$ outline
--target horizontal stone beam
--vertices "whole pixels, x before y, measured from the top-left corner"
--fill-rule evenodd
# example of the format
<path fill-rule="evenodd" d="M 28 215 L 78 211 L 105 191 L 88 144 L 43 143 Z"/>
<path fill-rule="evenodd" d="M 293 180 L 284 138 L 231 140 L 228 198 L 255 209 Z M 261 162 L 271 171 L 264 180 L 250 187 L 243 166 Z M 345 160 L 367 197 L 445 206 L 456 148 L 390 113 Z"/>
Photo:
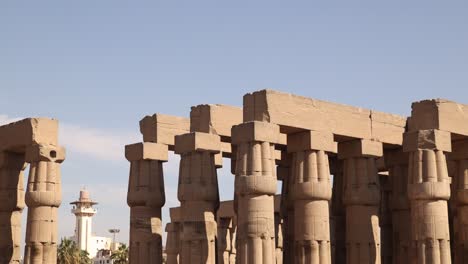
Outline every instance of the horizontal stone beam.
<path fill-rule="evenodd" d="M 151 116 L 145 116 L 140 122 L 140 132 L 142 133 L 144 142 L 150 142 L 164 144 L 169 146 L 172 151 L 175 143 L 175 136 L 183 134 L 188 133 L 190 129 L 190 120 L 187 118 L 156 113 Z"/>
<path fill-rule="evenodd" d="M 264 90 L 244 95 L 243 121 L 264 121 L 280 125 L 282 133 L 292 133 L 303 130 L 310 130 L 328 132 L 332 133 L 339 138 L 343 136 L 345 141 L 351 138 L 368 139 L 390 144 L 398 145 L 402 145 L 402 135 L 405 130 L 406 121 L 405 117 L 339 104 L 308 98 L 280 92 L 268 90 Z"/>
<path fill-rule="evenodd" d="M 413 103 L 412 106 L 412 114 L 408 121 L 408 130 L 411 131 L 434 129 L 445 131 L 461 135 L 468 136 L 468 105 L 458 103 L 443 99 L 435 99 L 433 100 L 425 100 Z"/>
<path fill-rule="evenodd" d="M 190 115 L 190 128 L 191 132 L 202 132 L 206 133 L 215 134 L 224 137 L 231 137 L 231 130 L 232 126 L 242 123 L 243 112 L 241 108 L 232 106 L 216 104 L 205 104 L 192 107 Z"/>
<path fill-rule="evenodd" d="M 58 146 L 58 121 L 53 119 L 45 118 L 28 118 L 22 120 L 1 126 L 0 127 L 0 151 L 25 152 L 25 147 L 37 144 L 46 145 L 51 145 Z"/>

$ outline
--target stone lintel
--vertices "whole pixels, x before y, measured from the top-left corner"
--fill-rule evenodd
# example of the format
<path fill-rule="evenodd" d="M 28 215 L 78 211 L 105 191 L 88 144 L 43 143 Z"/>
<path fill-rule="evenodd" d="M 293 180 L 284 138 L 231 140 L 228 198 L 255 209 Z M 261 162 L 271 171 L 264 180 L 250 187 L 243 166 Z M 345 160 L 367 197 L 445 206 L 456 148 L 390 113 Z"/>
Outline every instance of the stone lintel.
<path fill-rule="evenodd" d="M 172 148 L 175 143 L 174 136 L 188 133 L 190 129 L 190 120 L 187 118 L 156 113 L 151 116 L 145 116 L 140 122 L 140 132 L 142 133 L 144 142 L 149 142 L 165 144 Z"/>
<path fill-rule="evenodd" d="M 452 151 L 449 155 L 450 159 L 453 160 L 467 160 L 468 158 L 468 139 L 463 139 L 465 140 L 456 141 L 452 143 Z"/>
<path fill-rule="evenodd" d="M 338 158 L 341 159 L 353 158 L 362 157 L 379 157 L 383 156 L 383 145 L 381 142 L 363 139 L 354 140 L 338 143 Z"/>
<path fill-rule="evenodd" d="M 368 139 L 394 145 L 402 145 L 402 134 L 405 130 L 406 121 L 406 117 L 345 105 L 295 95 L 271 90 L 262 90 L 244 95 L 244 122 L 253 121 L 263 121 L 277 124 L 281 126 L 283 132 L 284 129 L 291 131 L 306 130 L 323 131 L 333 133 L 334 135 L 355 138 Z"/>
<path fill-rule="evenodd" d="M 457 134 L 468 136 L 468 112 L 468 105 L 458 103 L 444 99 L 434 99 L 430 100 L 425 100 L 412 103 L 412 112 L 411 116 L 408 120 L 408 131 L 412 131 L 432 129 L 442 130 Z"/>
<path fill-rule="evenodd" d="M 190 132 L 202 132 L 207 133 L 214 134 L 225 137 L 231 137 L 231 130 L 232 126 L 242 123 L 242 118 L 243 114 L 242 108 L 238 107 L 218 104 L 203 104 L 191 108 L 190 117 Z"/>
<path fill-rule="evenodd" d="M 175 141 L 175 153 L 182 154 L 197 151 L 206 151 L 215 153 L 219 153 L 221 150 L 221 145 L 220 136 L 212 134 L 197 132 L 193 132 L 185 134 L 176 136 Z"/>
<path fill-rule="evenodd" d="M 256 121 L 252 121 L 237 125 L 232 127 L 232 144 L 237 144 L 256 141 L 261 142 L 280 143 L 280 135 L 279 126 L 275 124 L 264 122 Z"/>
<path fill-rule="evenodd" d="M 409 132 L 404 133 L 404 138 L 403 151 L 407 152 L 416 151 L 419 149 L 426 149 L 439 150 L 447 152 L 451 152 L 451 136 L 450 132 L 443 131 L 434 129 L 429 129 L 427 130 L 421 130 Z"/>
<path fill-rule="evenodd" d="M 168 145 L 156 143 L 146 142 L 138 143 L 127 145 L 125 147 L 125 156 L 129 161 L 148 160 L 153 160 L 168 161 Z"/>
<path fill-rule="evenodd" d="M 337 151 L 337 144 L 334 140 L 332 133 L 316 131 L 305 131 L 288 135 L 287 142 L 287 152 L 289 153 L 301 151 L 312 150 L 322 150 L 327 152 L 336 153 Z"/>
<path fill-rule="evenodd" d="M 28 118 L 19 121 L 0 126 L 0 151 L 8 150 L 18 152 L 24 152 L 27 146 L 36 145 L 58 145 L 58 121 L 53 119 L 45 118 Z"/>
<path fill-rule="evenodd" d="M 29 162 L 47 161 L 51 161 L 59 163 L 63 162 L 65 159 L 65 148 L 52 145 L 33 145 L 28 147 L 27 148 L 25 154 L 25 161 L 31 163 Z"/>

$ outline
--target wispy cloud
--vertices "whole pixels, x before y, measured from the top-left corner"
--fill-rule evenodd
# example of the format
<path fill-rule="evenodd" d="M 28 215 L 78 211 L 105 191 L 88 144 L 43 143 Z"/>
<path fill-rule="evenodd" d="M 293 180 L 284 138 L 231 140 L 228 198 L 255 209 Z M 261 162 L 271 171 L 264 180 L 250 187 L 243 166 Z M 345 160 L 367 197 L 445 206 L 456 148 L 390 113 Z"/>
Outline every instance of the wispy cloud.
<path fill-rule="evenodd" d="M 111 161 L 119 161 L 123 159 L 124 147 L 127 144 L 137 142 L 142 139 L 138 134 L 114 131 L 108 131 L 101 129 L 91 128 L 79 125 L 62 122 L 59 123 L 59 140 L 60 144 L 66 147 L 68 152 L 80 153 L 91 157 L 97 159 Z M 22 118 L 10 117 L 8 115 L 0 114 L 0 125 L 9 123 L 20 120 Z"/>
<path fill-rule="evenodd" d="M 68 150 L 87 155 L 101 160 L 118 161 L 123 159 L 124 147 L 127 144 L 136 142 L 140 140 L 138 136 L 131 133 L 125 134 L 120 134 L 114 130 L 113 132 L 97 129 L 84 127 L 77 125 L 65 123 L 61 123 L 59 129 L 60 143 L 65 146 Z"/>

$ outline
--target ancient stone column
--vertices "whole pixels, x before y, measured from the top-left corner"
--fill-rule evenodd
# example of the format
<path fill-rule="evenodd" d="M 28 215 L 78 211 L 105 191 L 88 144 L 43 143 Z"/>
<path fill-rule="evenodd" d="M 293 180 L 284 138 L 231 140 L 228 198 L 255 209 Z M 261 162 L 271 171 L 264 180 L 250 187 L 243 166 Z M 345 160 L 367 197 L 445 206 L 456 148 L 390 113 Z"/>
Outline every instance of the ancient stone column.
<path fill-rule="evenodd" d="M 275 149 L 274 143 L 278 142 L 279 136 L 279 126 L 270 123 L 253 121 L 234 126 L 232 129 L 232 144 L 237 146 L 236 172 L 235 185 L 235 193 L 237 200 L 237 264 L 260 264 L 275 263 L 275 238 L 274 215 L 274 197 L 277 187 L 276 168 L 274 154 Z"/>
<path fill-rule="evenodd" d="M 277 168 L 277 176 L 278 180 L 282 180 L 281 198 L 280 211 L 280 216 L 282 219 L 281 227 L 282 227 L 283 254 L 282 259 L 286 260 L 290 263 L 295 263 L 294 260 L 294 203 L 291 197 L 292 193 L 290 185 L 291 165 L 292 160 L 290 154 L 286 154 L 286 151 L 282 151 L 282 158 L 279 162 Z"/>
<path fill-rule="evenodd" d="M 283 264 L 283 249 L 284 245 L 283 230 L 283 220 L 279 211 L 275 212 L 274 216 L 275 220 L 275 244 L 276 264 Z"/>
<path fill-rule="evenodd" d="M 167 260 L 167 264 L 177 264 L 178 262 L 179 249 L 180 233 L 180 223 L 174 222 L 170 222 L 172 223 L 167 223 L 166 226 L 165 231 L 167 232 L 166 249 Z"/>
<path fill-rule="evenodd" d="M 125 146 L 125 155 L 130 164 L 130 169 L 128 189 L 127 202 L 130 208 L 130 235 L 129 262 L 133 264 L 156 263 L 162 263 L 162 233 L 161 208 L 165 203 L 165 197 L 163 173 L 163 162 L 168 161 L 168 146 L 164 144 L 145 142 Z"/>
<path fill-rule="evenodd" d="M 180 246 L 180 236 L 182 229 L 182 225 L 181 221 L 182 219 L 181 210 L 180 206 L 175 208 L 170 208 L 170 214 L 171 222 L 166 225 L 167 238 L 166 241 L 166 246 L 167 264 L 179 264 Z"/>
<path fill-rule="evenodd" d="M 394 264 L 405 263 L 410 263 L 409 253 L 411 240 L 410 217 L 410 208 L 407 189 L 408 183 L 408 154 L 404 152 L 400 149 L 385 152 L 385 162 L 388 169 L 391 188 L 390 207 L 391 211 L 393 239 L 392 248 L 392 258 Z"/>
<path fill-rule="evenodd" d="M 343 176 L 343 160 L 335 160 L 334 166 L 329 169 L 333 170 L 333 182 L 331 206 L 331 236 L 331 241 L 332 263 L 335 264 L 346 263 L 346 212 L 345 207 L 343 204 Z"/>
<path fill-rule="evenodd" d="M 454 221 L 454 263 L 468 263 L 468 140 L 458 142 L 454 142 L 453 151 L 450 156 L 456 167 L 456 175 L 452 182 L 454 193 L 456 206 L 453 211 L 455 212 L 457 216 Z"/>
<path fill-rule="evenodd" d="M 393 230 L 392 216 L 390 206 L 390 202 L 392 190 L 392 185 L 391 180 L 388 173 L 378 173 L 381 189 L 381 198 L 379 219 L 381 230 L 381 264 L 393 264 Z"/>
<path fill-rule="evenodd" d="M 181 250 L 179 260 L 180 264 L 211 263 L 215 263 L 216 257 L 215 239 L 217 233 L 217 229 L 215 213 L 219 205 L 219 199 L 216 166 L 215 163 L 215 154 L 220 152 L 221 145 L 219 136 L 205 133 L 194 132 L 177 136 L 175 140 L 175 152 L 181 155 L 179 180 L 178 189 L 178 198 L 181 203 L 182 217 Z"/>
<path fill-rule="evenodd" d="M 0 152 L 0 237 L 0 263 L 19 264 L 21 257 L 20 247 L 21 243 L 21 217 L 22 211 L 25 206 L 24 195 L 24 177 L 23 173 L 26 163 L 25 165 L 24 155 L 8 152 Z"/>
<path fill-rule="evenodd" d="M 229 229 L 231 240 L 231 251 L 229 257 L 229 264 L 236 264 L 236 259 L 237 255 L 236 250 L 237 232 L 237 225 L 236 220 L 234 217 L 232 224 L 232 225 Z"/>
<path fill-rule="evenodd" d="M 288 152 L 292 154 L 292 171 L 290 179 L 295 216 L 294 215 L 295 235 L 295 263 L 306 264 L 331 264 L 330 240 L 329 204 L 332 194 L 332 188 L 330 178 L 330 171 L 328 157 L 327 153 L 331 152 L 336 153 L 337 146 L 333 139 L 333 134 L 314 131 L 307 131 L 288 135 Z"/>
<path fill-rule="evenodd" d="M 217 263 L 220 264 L 229 264 L 230 260 L 231 246 L 232 245 L 231 240 L 231 236 L 230 229 L 232 226 L 232 219 L 230 218 L 223 218 L 225 217 L 218 219 L 217 225 L 218 229 L 217 238 L 217 256 L 218 260 Z"/>
<path fill-rule="evenodd" d="M 346 207 L 346 242 L 347 264 L 356 264 L 379 263 L 381 260 L 379 214 L 380 194 L 380 187 L 378 179 L 378 174 L 376 166 L 376 158 L 383 155 L 382 143 L 368 140 L 357 140 L 347 141 L 339 144 L 338 150 L 339 158 L 344 160 L 344 183 L 343 202 Z"/>
<path fill-rule="evenodd" d="M 25 256 L 24 261 L 25 264 L 55 264 L 57 259 L 57 210 L 61 203 L 61 186 L 60 163 L 64 161 L 65 157 L 65 151 L 63 148 L 51 145 L 33 145 L 26 149 L 25 159 L 30 165 L 27 189 L 25 196 L 25 201 L 28 208 L 26 236 Z"/>
<path fill-rule="evenodd" d="M 447 201 L 450 196 L 450 180 L 448 175 L 446 158 L 444 152 L 451 152 L 451 138 L 450 133 L 437 130 L 418 130 L 420 131 L 409 132 L 404 134 L 404 151 L 409 153 L 408 186 L 408 195 L 411 205 L 411 244 L 410 253 L 411 263 L 426 264 L 446 264 L 451 263 L 450 250 L 450 243 Z"/>

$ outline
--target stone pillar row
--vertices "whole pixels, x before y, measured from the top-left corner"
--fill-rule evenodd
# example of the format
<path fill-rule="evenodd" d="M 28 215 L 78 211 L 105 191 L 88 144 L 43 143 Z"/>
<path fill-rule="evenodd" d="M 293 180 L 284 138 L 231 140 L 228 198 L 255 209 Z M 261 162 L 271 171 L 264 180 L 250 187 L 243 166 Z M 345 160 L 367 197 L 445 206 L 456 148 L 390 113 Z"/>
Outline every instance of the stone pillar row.
<path fill-rule="evenodd" d="M 220 136 L 197 132 L 176 136 L 175 152 L 181 155 L 178 196 L 181 203 L 180 220 L 167 224 L 168 239 L 166 251 L 168 263 L 237 263 L 241 264 L 270 263 L 346 263 L 350 264 L 373 263 L 391 263 L 444 264 L 451 263 L 447 201 L 450 196 L 450 180 L 447 169 L 446 153 L 451 151 L 450 133 L 436 130 L 422 130 L 405 133 L 403 149 L 397 148 L 385 151 L 385 165 L 389 174 L 378 175 L 377 162 L 384 154 L 382 143 L 372 140 L 356 139 L 335 143 L 331 133 L 312 131 L 300 132 L 288 135 L 287 153 L 277 169 L 275 161 L 275 146 L 279 141 L 279 126 L 270 123 L 254 121 L 234 126 L 232 130 L 232 144 L 235 151 L 235 186 L 234 209 L 236 213 L 236 223 L 230 218 L 219 218 L 217 224 L 215 215 L 219 204 L 215 156 L 220 150 Z M 468 169 L 468 156 L 464 148 L 452 157 L 458 167 L 456 235 L 456 259 L 462 264 L 466 258 L 468 236 L 464 231 L 468 225 L 466 192 Z M 159 171 L 158 178 L 159 197 L 129 200 L 129 206 L 146 208 L 154 206 L 159 210 L 158 220 L 160 226 L 160 208 L 163 204 L 162 169 L 156 165 L 149 170 Z M 329 159 L 329 153 L 339 153 L 334 169 L 336 194 L 341 194 L 338 198 L 334 194 L 334 204 L 330 207 L 332 196 Z M 275 213 L 274 198 L 277 188 L 277 171 L 283 182 L 281 215 Z M 165 157 L 151 157 L 143 150 L 140 156 L 129 161 L 157 160 L 160 166 Z M 344 248 L 335 236 L 333 251 L 330 230 L 336 232 L 345 231 Z M 139 213 L 146 219 L 150 219 L 144 230 L 153 234 L 157 227 L 150 216 Z M 151 186 L 155 183 L 137 184 L 131 180 L 129 187 Z M 132 169 L 132 175 L 142 174 L 141 170 Z M 142 176 L 132 176 L 134 181 Z M 341 203 L 345 210 L 338 210 Z M 330 218 L 335 223 L 331 227 Z"/>

